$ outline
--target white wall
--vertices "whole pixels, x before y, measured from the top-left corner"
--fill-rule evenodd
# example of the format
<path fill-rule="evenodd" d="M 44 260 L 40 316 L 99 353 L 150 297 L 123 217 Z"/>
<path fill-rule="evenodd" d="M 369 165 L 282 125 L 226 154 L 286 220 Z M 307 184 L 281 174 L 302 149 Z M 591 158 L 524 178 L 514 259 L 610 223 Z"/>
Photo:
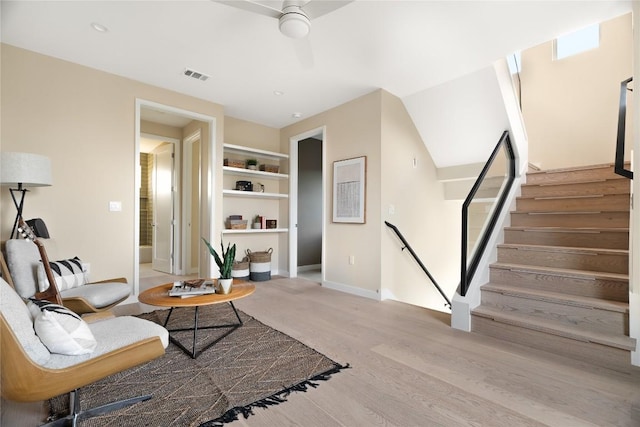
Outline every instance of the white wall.
<path fill-rule="evenodd" d="M 437 168 L 485 162 L 504 130 L 509 128 L 503 102 L 495 75 L 495 69 L 491 66 L 416 94 L 402 99 L 418 130 Z"/>

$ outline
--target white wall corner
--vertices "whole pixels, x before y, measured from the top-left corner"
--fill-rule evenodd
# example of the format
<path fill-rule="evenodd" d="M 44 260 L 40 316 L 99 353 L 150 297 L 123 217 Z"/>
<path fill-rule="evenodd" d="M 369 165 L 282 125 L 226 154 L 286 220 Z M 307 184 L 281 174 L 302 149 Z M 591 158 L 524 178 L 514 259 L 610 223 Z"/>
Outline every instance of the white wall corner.
<path fill-rule="evenodd" d="M 380 294 L 380 299 L 381 301 L 388 300 L 397 300 L 397 299 L 393 292 L 388 288 L 382 288 Z"/>
<path fill-rule="evenodd" d="M 629 319 L 629 336 L 636 339 L 636 346 L 635 351 L 631 351 L 631 361 L 632 365 L 640 367 L 640 313 L 636 310 L 630 310 Z M 640 293 L 629 293 L 629 307 L 640 307 Z"/>
<path fill-rule="evenodd" d="M 340 283 L 333 282 L 324 280 L 322 283 L 322 286 L 331 289 L 354 295 L 363 297 L 379 301 L 381 300 L 381 294 L 377 291 L 365 289 Z"/>
<path fill-rule="evenodd" d="M 452 328 L 460 330 L 467 332 L 471 332 L 471 308 L 468 299 L 456 293 L 453 297 L 452 302 L 451 325 Z"/>

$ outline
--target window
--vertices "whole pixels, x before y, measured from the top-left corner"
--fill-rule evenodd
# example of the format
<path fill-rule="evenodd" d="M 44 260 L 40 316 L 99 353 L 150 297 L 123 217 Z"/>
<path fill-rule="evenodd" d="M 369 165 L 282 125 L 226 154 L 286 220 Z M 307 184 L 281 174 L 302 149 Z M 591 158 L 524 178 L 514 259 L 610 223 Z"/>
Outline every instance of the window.
<path fill-rule="evenodd" d="M 508 64 L 510 72 L 512 75 L 518 73 L 522 71 L 521 64 L 521 51 L 517 51 L 507 57 Z"/>
<path fill-rule="evenodd" d="M 599 31 L 599 24 L 595 24 L 557 38 L 555 41 L 555 59 L 559 60 L 565 58 L 599 47 L 600 36 Z"/>

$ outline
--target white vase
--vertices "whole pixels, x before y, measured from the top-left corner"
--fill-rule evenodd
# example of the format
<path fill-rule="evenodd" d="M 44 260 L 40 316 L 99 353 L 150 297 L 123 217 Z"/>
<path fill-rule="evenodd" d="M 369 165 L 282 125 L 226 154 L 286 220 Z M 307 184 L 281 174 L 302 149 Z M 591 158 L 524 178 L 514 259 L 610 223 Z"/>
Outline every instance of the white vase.
<path fill-rule="evenodd" d="M 228 294 L 232 291 L 231 290 L 233 279 L 231 278 L 229 279 L 218 279 L 218 283 L 221 295 L 222 294 Z"/>

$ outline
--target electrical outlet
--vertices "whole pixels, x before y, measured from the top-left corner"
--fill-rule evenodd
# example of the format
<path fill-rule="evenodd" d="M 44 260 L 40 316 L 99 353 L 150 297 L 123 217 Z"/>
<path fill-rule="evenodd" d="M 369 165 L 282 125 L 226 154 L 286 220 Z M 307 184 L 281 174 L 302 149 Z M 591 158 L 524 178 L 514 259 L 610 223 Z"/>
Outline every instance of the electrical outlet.
<path fill-rule="evenodd" d="M 118 201 L 110 201 L 109 204 L 109 211 L 112 212 L 117 212 L 122 211 L 122 202 Z"/>

